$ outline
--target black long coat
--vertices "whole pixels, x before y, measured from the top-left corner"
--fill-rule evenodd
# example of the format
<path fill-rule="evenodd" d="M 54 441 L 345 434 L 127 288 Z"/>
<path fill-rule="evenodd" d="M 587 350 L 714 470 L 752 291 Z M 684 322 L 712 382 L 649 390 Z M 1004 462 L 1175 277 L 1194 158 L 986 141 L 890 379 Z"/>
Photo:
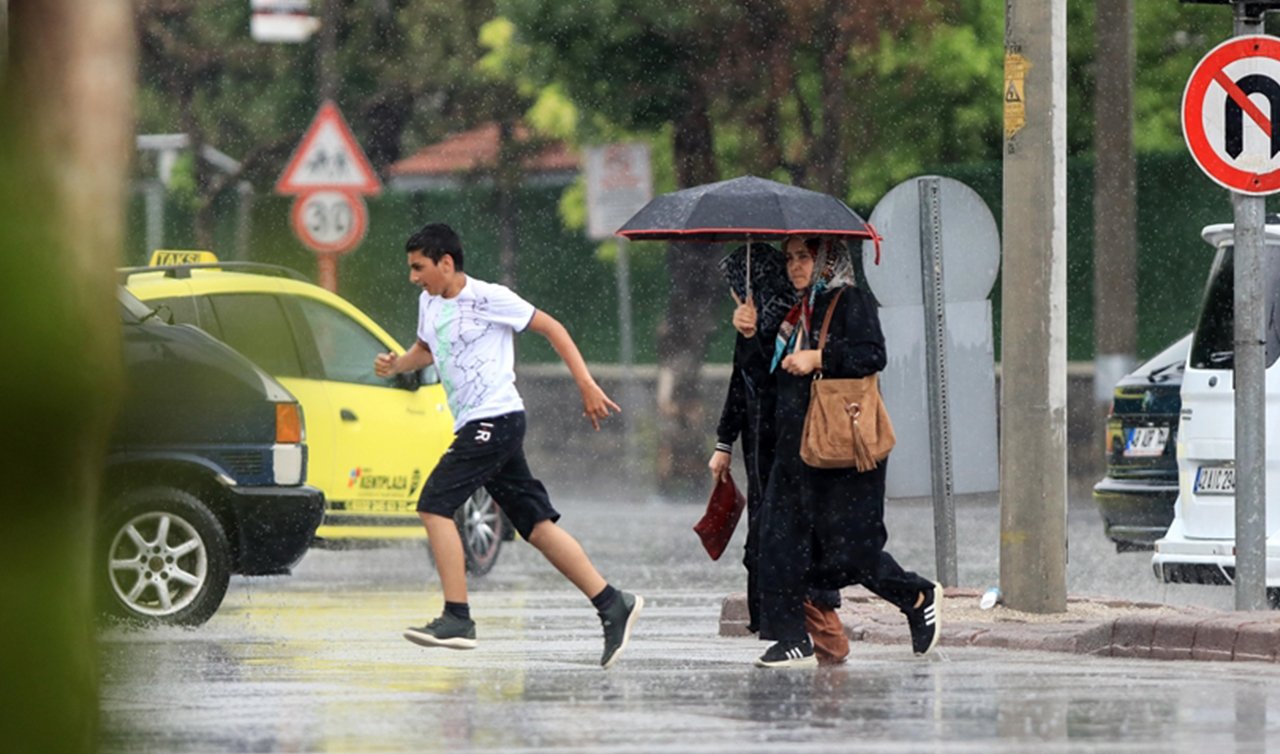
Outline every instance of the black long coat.
<path fill-rule="evenodd" d="M 920 591 L 931 587 L 931 582 L 904 570 L 882 549 L 888 537 L 883 522 L 886 460 L 867 473 L 852 469 L 817 469 L 806 466 L 798 455 L 813 375 L 793 376 L 779 366 L 770 374 L 766 361 L 754 365 L 758 379 L 761 369 L 774 380 L 776 453 L 759 517 L 760 531 L 759 583 L 762 596 L 761 638 L 792 641 L 803 637 L 803 602 L 806 586 L 834 590 L 857 582 L 901 608 L 911 607 Z M 868 292 L 849 285 L 844 291 L 833 315 L 822 356 L 823 378 L 863 377 L 882 371 L 886 364 L 885 346 L 875 301 Z M 815 299 L 810 342 L 803 347 L 816 348 L 822 321 L 837 291 L 825 291 Z"/>

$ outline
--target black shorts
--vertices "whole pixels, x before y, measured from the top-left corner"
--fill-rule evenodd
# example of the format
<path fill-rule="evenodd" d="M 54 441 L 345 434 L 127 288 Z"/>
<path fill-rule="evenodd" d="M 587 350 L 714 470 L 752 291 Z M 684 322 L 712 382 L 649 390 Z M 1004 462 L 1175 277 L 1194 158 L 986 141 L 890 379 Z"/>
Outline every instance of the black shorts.
<path fill-rule="evenodd" d="M 453 442 L 427 479 L 419 498 L 417 511 L 451 517 L 478 488 L 484 487 L 526 541 L 537 523 L 547 520 L 557 522 L 561 515 L 552 507 L 544 485 L 531 474 L 522 448 L 526 425 L 524 411 L 505 415 L 468 422 L 459 429 Z"/>

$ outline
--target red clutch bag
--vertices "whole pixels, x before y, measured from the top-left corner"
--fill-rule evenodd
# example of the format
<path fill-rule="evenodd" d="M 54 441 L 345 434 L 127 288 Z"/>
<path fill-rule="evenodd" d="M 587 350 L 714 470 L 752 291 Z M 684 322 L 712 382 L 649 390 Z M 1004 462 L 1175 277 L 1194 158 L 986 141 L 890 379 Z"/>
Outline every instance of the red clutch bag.
<path fill-rule="evenodd" d="M 746 504 L 745 498 L 738 489 L 730 476 L 726 475 L 724 479 L 717 482 L 711 494 L 704 516 L 693 526 L 693 530 L 701 539 L 703 546 L 713 560 L 718 560 L 731 538 Z"/>

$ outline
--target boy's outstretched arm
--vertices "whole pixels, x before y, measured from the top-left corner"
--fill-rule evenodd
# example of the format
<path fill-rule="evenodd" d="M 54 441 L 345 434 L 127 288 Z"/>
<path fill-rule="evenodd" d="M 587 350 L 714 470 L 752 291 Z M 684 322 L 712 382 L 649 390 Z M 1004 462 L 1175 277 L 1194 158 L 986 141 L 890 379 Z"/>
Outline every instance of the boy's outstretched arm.
<path fill-rule="evenodd" d="M 386 378 L 402 372 L 418 370 L 435 362 L 429 347 L 417 340 L 404 354 L 397 356 L 392 353 L 385 353 L 379 354 L 375 357 L 374 366 L 375 374 L 380 377 Z"/>
<path fill-rule="evenodd" d="M 568 367 L 581 393 L 584 407 L 584 415 L 588 417 L 595 429 L 599 431 L 599 420 L 611 415 L 609 409 L 620 412 L 620 407 L 606 395 L 593 379 L 574 341 L 564 326 L 554 318 L 540 310 L 536 310 L 528 328 L 546 338 Z"/>

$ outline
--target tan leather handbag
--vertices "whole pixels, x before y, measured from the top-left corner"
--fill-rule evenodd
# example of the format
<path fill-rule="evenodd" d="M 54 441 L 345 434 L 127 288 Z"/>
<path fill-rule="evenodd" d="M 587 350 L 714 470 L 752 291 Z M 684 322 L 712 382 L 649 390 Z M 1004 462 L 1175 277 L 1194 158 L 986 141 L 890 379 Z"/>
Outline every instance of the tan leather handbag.
<path fill-rule="evenodd" d="M 826 379 L 819 369 L 811 384 L 810 402 L 804 422 L 801 444 L 801 459 L 809 466 L 819 468 L 854 468 L 861 472 L 869 471 L 888 456 L 897 440 L 878 387 L 878 375 L 856 378 Z M 843 287 L 836 295 L 827 309 L 819 337 L 818 351 L 824 348 L 831 318 L 844 291 Z"/>

